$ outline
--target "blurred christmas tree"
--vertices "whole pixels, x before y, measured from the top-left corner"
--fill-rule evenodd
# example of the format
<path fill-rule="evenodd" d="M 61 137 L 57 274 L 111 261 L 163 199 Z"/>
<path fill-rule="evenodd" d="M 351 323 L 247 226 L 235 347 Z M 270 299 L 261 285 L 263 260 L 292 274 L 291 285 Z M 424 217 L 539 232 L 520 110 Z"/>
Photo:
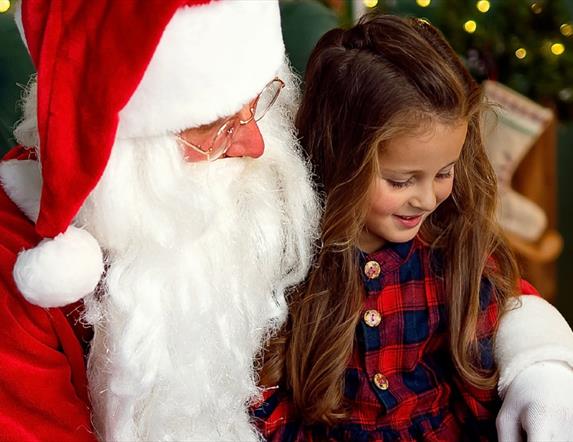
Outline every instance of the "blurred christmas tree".
<path fill-rule="evenodd" d="M 441 30 L 457 52 L 462 56 L 473 75 L 480 81 L 487 78 L 499 81 L 519 92 L 541 103 L 555 107 L 561 119 L 573 120 L 573 0 L 388 0 L 362 0 L 367 7 L 389 13 L 425 18 Z"/>

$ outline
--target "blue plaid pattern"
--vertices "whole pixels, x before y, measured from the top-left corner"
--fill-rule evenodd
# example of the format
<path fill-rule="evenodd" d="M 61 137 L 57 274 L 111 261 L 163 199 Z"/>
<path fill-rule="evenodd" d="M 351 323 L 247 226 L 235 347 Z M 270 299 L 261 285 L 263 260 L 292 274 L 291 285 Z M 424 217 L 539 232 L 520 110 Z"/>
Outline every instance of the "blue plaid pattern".
<path fill-rule="evenodd" d="M 436 441 L 473 441 L 496 440 L 495 418 L 501 404 L 495 389 L 482 390 L 467 384 L 456 372 L 449 354 L 446 295 L 441 274 L 440 257 L 417 238 L 407 243 L 389 244 L 373 254 L 360 254 L 360 269 L 366 293 L 363 312 L 373 310 L 379 313 L 381 319 L 378 325 L 369 324 L 363 317 L 357 327 L 354 351 L 345 374 L 344 395 L 351 412 L 345 421 L 329 429 L 320 425 L 304 426 L 299 419 L 286 391 L 279 389 L 267 392 L 265 401 L 253 411 L 254 420 L 268 441 L 305 441 L 314 440 L 345 441 L 406 441 L 413 440 Z M 493 368 L 492 338 L 497 324 L 498 310 L 489 280 L 483 278 L 480 293 L 480 319 L 478 327 L 478 339 L 482 350 L 481 361 L 483 368 Z M 387 383 L 387 388 L 381 388 L 374 378 L 381 375 Z M 380 268 L 379 274 L 366 271 L 367 265 L 376 267 L 376 262 Z M 526 282 L 522 289 L 525 294 L 530 287 Z"/>

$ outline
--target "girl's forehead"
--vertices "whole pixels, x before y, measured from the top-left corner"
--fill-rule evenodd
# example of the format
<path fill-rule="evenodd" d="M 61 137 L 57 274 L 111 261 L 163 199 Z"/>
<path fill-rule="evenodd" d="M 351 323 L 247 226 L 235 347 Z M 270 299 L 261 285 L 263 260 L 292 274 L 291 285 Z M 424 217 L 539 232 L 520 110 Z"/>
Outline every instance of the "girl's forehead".
<path fill-rule="evenodd" d="M 402 169 L 406 172 L 425 169 L 430 165 L 447 164 L 458 159 L 466 137 L 468 125 L 466 121 L 459 121 L 454 123 L 443 123 L 437 122 L 427 125 L 409 133 L 398 135 L 387 142 L 379 155 L 381 168 L 397 168 Z"/>

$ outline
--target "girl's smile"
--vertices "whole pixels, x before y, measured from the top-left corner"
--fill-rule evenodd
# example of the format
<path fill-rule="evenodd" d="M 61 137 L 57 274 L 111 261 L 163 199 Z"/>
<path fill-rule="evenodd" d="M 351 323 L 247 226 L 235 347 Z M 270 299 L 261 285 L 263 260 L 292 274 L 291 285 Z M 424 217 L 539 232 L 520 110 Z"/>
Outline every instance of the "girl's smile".
<path fill-rule="evenodd" d="M 416 227 L 420 224 L 423 218 L 422 215 L 413 216 L 409 216 L 393 215 L 396 219 L 399 225 L 401 225 L 408 229 Z"/>

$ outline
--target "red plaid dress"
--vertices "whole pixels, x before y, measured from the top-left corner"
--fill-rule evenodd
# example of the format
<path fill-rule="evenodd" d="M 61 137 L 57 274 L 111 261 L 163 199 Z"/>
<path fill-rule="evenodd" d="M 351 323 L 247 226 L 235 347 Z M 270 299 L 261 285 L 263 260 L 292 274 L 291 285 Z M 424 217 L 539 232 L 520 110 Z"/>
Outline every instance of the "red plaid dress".
<path fill-rule="evenodd" d="M 353 354 L 346 371 L 344 395 L 351 408 L 350 416 L 344 422 L 328 428 L 322 425 L 304 426 L 296 416 L 287 392 L 279 389 L 266 391 L 265 400 L 252 411 L 254 422 L 268 441 L 304 441 L 317 440 L 365 442 L 422 440 L 429 441 L 496 440 L 495 418 L 501 404 L 495 389 L 478 389 L 464 382 L 456 373 L 449 355 L 446 295 L 440 273 L 440 259 L 422 242 L 416 239 L 404 244 L 389 244 L 377 252 L 360 256 L 361 272 L 366 294 L 362 316 L 357 328 Z M 492 337 L 497 323 L 498 311 L 489 281 L 483 277 L 480 293 L 480 317 L 477 336 L 482 350 L 481 365 L 485 368 L 494 367 Z M 535 293 L 534 289 L 524 281 L 521 286 L 522 293 Z"/>

